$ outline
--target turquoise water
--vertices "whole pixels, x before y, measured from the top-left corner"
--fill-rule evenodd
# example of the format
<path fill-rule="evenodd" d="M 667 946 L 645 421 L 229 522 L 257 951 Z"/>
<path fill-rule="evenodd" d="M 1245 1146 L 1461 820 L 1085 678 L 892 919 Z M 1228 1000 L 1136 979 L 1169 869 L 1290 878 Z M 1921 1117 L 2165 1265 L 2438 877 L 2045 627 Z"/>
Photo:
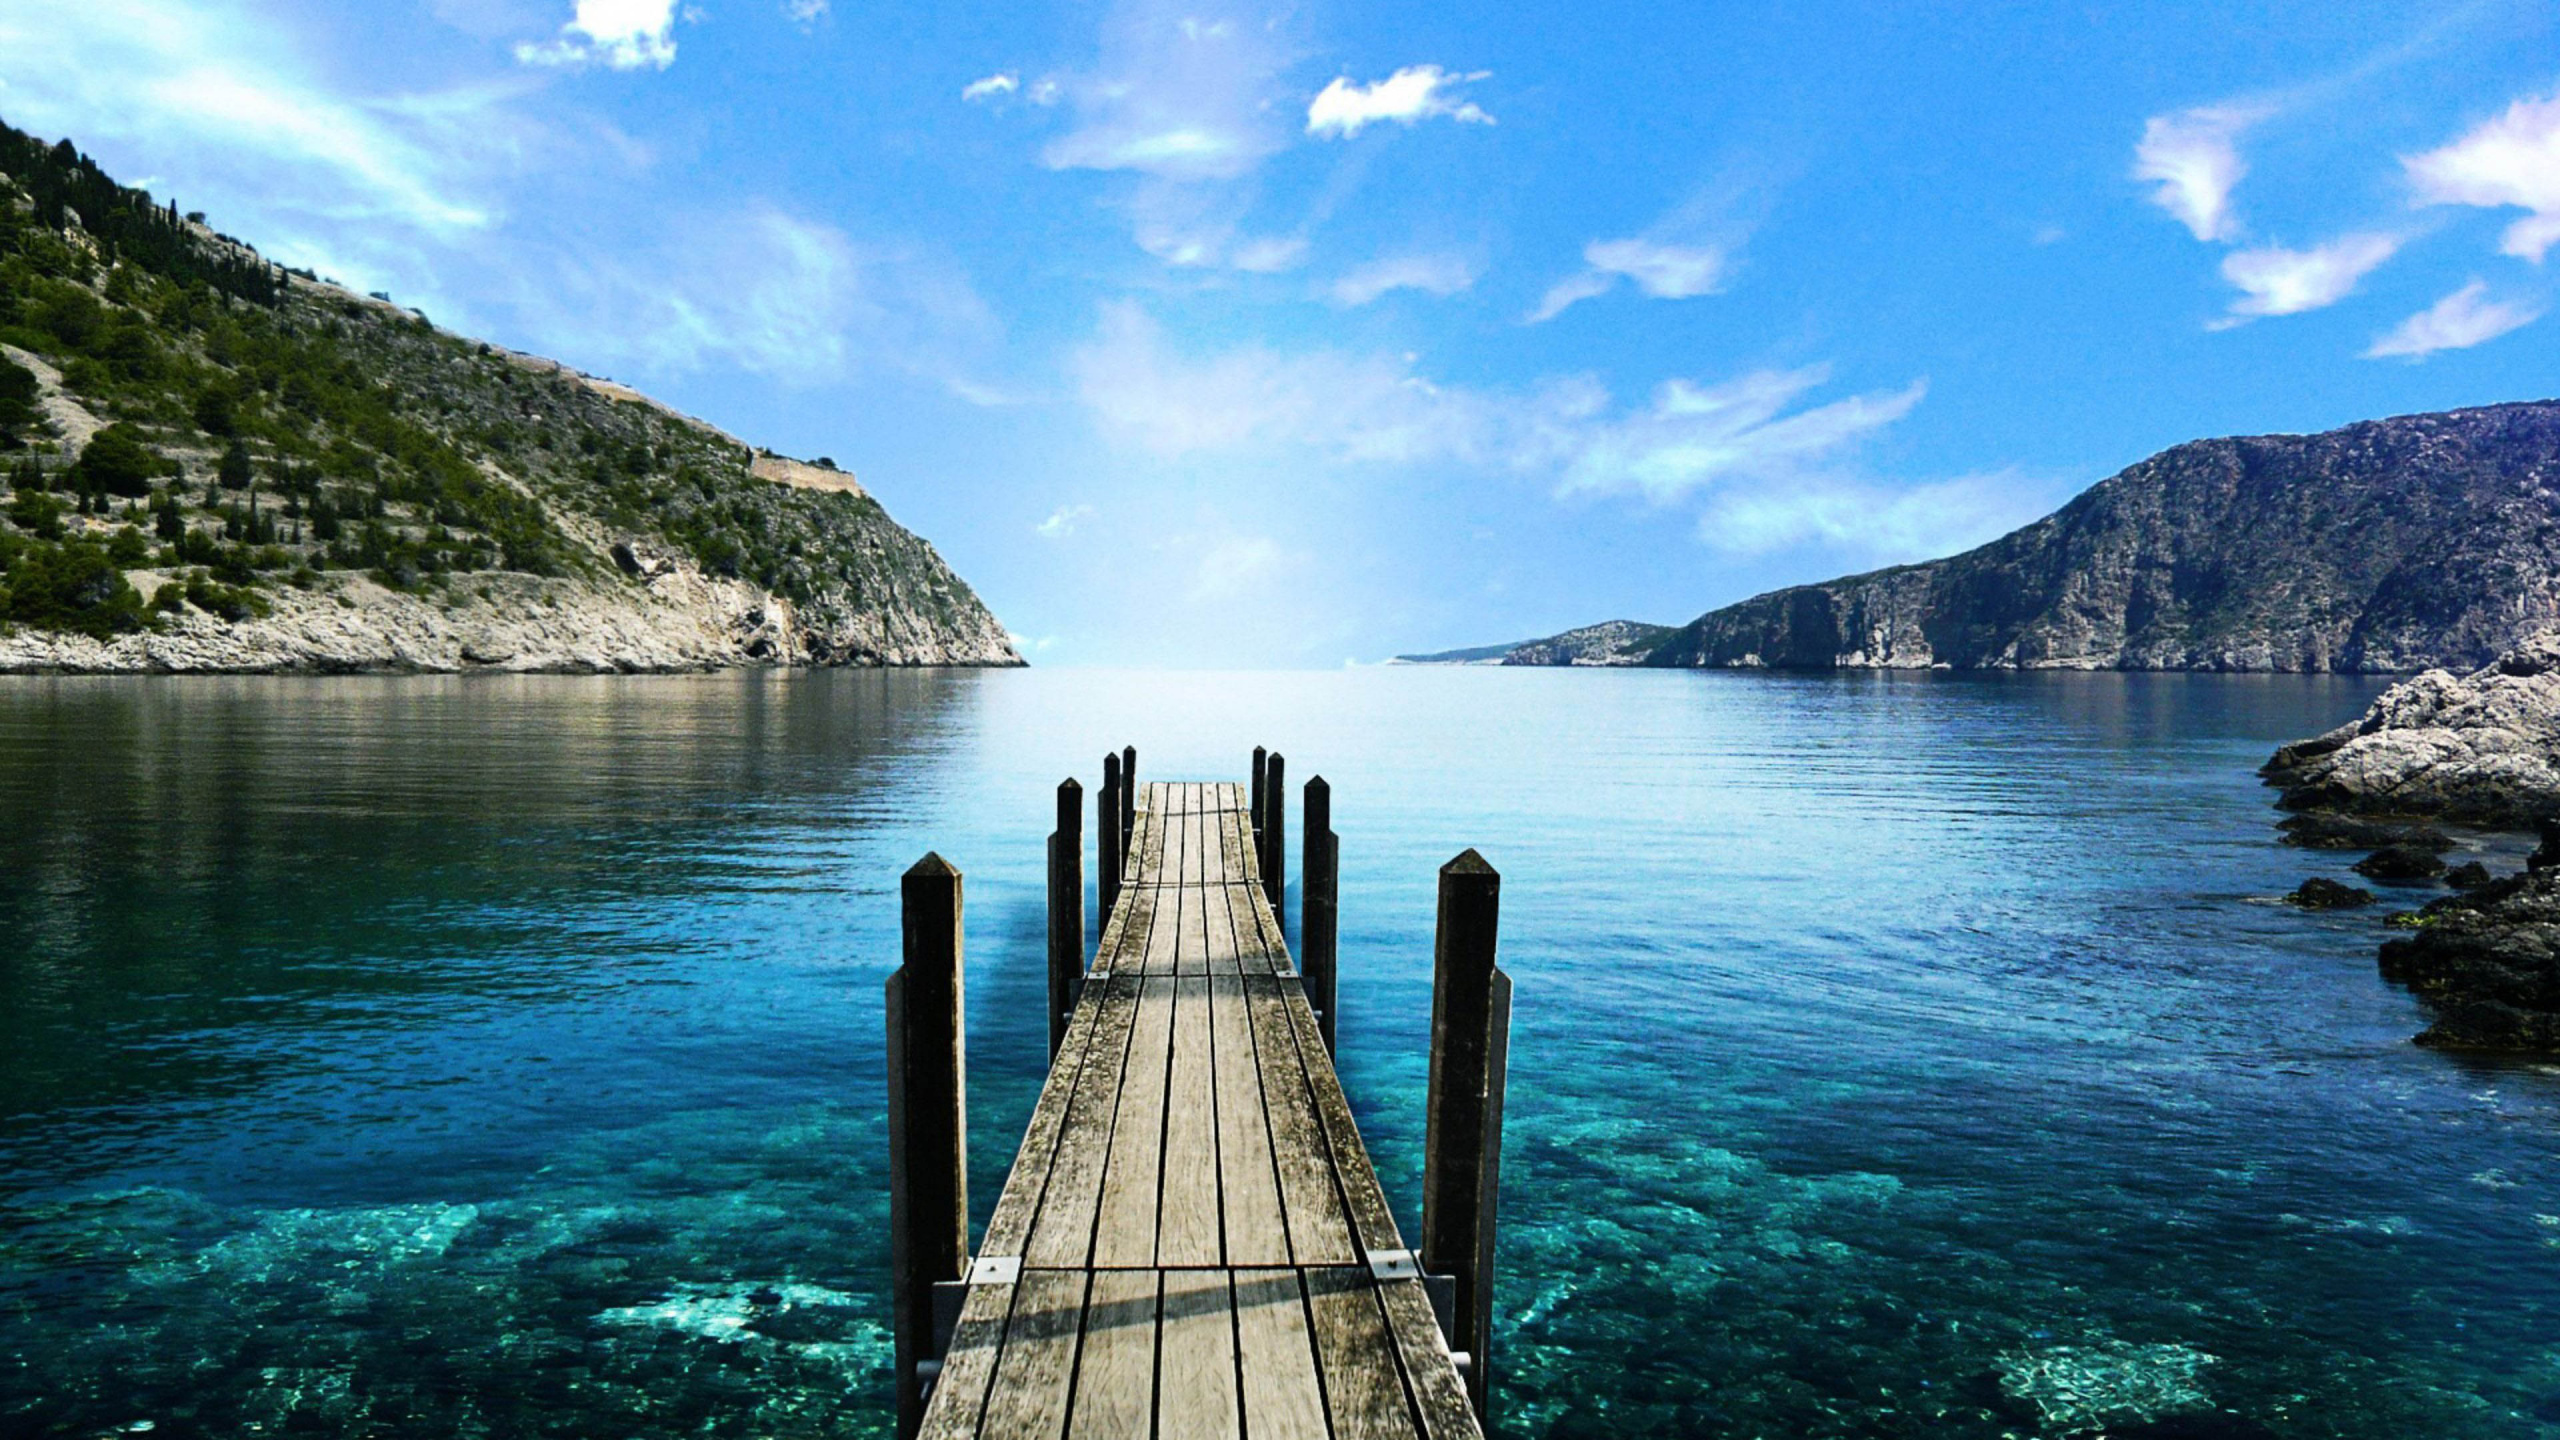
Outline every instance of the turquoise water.
<path fill-rule="evenodd" d="M 1148 775 L 1236 778 L 1257 741 L 1332 781 L 1345 873 L 1341 1041 L 1344 1078 L 1408 1232 L 1418 1186 L 1433 868 L 1473 844 L 1505 872 L 1504 961 L 1518 982 L 1495 1362 L 1508 1435 L 2560 1437 L 2560 1068 L 2417 1051 L 2418 1010 L 2374 974 L 2374 918 L 2299 914 L 2270 898 L 2349 859 L 2279 848 L 2252 768 L 2270 746 L 2353 714 L 2374 687 L 2345 679 L 2083 676 L 1991 679 L 1394 670 L 1315 674 L 881 673 L 626 679 L 0 681 L 0 1434 L 663 1436 L 888 1433 L 880 982 L 894 962 L 896 874 L 929 847 L 967 872 L 974 1203 L 990 1208 L 1042 1070 L 1042 844 L 1054 781 L 1130 741 Z"/>

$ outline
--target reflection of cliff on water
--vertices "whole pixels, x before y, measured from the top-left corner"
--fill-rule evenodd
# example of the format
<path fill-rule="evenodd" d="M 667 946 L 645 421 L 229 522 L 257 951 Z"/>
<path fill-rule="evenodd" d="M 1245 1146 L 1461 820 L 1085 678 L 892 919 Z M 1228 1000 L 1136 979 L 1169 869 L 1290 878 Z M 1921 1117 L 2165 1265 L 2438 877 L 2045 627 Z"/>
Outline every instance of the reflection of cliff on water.
<path fill-rule="evenodd" d="M 546 677 L 28 679 L 0 691 L 0 1007 L 11 1089 L 0 1145 L 22 1183 L 42 1183 L 21 1160 L 64 1175 L 132 1160 L 98 1152 L 100 1129 L 148 1144 L 139 1109 L 274 1088 L 261 1102 L 291 1108 L 293 1069 L 359 1063 L 428 1023 L 490 1029 L 604 988 L 670 980 L 669 968 L 739 950 L 737 933 L 682 923 L 722 896 L 780 889 L 843 892 L 878 827 L 896 821 L 900 775 L 965 727 L 981 678 L 975 672 L 839 671 L 635 678 Z M 90 1142 L 79 1156 L 54 1153 L 43 1132 L 75 1111 Z M 482 1034 L 471 1046 L 543 1047 Z"/>

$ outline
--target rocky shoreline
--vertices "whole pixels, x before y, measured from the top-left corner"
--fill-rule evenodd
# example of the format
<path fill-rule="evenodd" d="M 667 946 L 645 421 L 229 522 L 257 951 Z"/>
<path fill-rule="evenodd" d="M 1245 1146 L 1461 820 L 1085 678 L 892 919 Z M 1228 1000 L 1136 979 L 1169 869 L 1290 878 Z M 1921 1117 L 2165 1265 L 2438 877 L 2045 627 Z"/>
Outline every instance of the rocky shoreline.
<path fill-rule="evenodd" d="M 2469 675 L 2433 669 L 2391 688 L 2354 722 L 2278 749 L 2260 772 L 2291 816 L 2281 824 L 2286 842 L 2316 849 L 2369 851 L 2355 870 L 2386 884 L 2444 885 L 2454 891 L 2386 922 L 2409 932 L 2381 944 L 2378 962 L 2384 978 L 2409 986 L 2435 1016 L 2417 1042 L 2431 1046 L 2560 1055 L 2560 629 L 2536 634 Z M 2540 829 L 2542 842 L 2521 873 L 2493 878 L 2478 861 L 2447 866 L 2442 857 L 2454 844 L 2437 822 L 2497 830 Z M 2372 891 L 2315 878 L 2285 898 L 2308 909 L 2342 909 L 2374 903 Z"/>

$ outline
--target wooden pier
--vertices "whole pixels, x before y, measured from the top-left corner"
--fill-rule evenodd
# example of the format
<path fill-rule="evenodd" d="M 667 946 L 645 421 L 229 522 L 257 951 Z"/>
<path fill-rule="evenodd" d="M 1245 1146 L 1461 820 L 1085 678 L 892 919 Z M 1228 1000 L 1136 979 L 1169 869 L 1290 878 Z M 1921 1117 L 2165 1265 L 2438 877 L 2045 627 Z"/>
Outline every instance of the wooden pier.
<path fill-rule="evenodd" d="M 1134 750 L 1107 764 L 1096 816 L 1105 920 L 1090 965 L 1082 963 L 1081 790 L 1065 783 L 1050 851 L 1052 1067 L 985 1235 L 969 1256 L 960 1026 L 960 875 L 931 855 L 906 877 L 907 965 L 889 982 L 893 1212 L 902 1434 L 938 1437 L 1245 1437 L 1260 1440 L 1482 1435 L 1493 1225 L 1509 983 L 1493 965 L 1497 876 L 1471 850 L 1443 869 L 1422 1254 L 1397 1229 L 1330 1059 L 1331 1011 L 1336 844 L 1324 782 L 1309 782 L 1303 910 L 1323 973 L 1302 975 L 1281 930 L 1281 760 L 1257 751 L 1254 784 L 1137 782 Z"/>

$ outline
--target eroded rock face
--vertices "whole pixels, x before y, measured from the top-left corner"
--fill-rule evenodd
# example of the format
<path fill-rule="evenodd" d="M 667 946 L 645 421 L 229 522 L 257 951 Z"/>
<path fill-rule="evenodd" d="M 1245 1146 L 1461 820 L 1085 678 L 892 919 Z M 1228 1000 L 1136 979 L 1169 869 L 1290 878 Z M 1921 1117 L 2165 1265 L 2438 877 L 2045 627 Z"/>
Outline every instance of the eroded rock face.
<path fill-rule="evenodd" d="M 2548 630 L 2527 640 L 2466 676 L 2434 669 L 2390 689 L 2357 720 L 2321 736 L 2281 747 L 2261 771 L 2270 783 L 2283 786 L 2286 808 L 2371 815 L 2434 816 L 2465 823 L 2520 828 L 2560 812 L 2560 630 Z"/>
<path fill-rule="evenodd" d="M 2560 619 L 2560 401 L 2535 402 L 2366 422 L 2323 434 L 2212 439 L 2179 446 L 2122 471 L 2046 518 L 1978 549 L 1938 561 L 1773 592 L 1702 616 L 1651 655 L 1650 664 L 1811 668 L 2073 668 L 2389 672 L 2480 665 L 2525 634 Z"/>

